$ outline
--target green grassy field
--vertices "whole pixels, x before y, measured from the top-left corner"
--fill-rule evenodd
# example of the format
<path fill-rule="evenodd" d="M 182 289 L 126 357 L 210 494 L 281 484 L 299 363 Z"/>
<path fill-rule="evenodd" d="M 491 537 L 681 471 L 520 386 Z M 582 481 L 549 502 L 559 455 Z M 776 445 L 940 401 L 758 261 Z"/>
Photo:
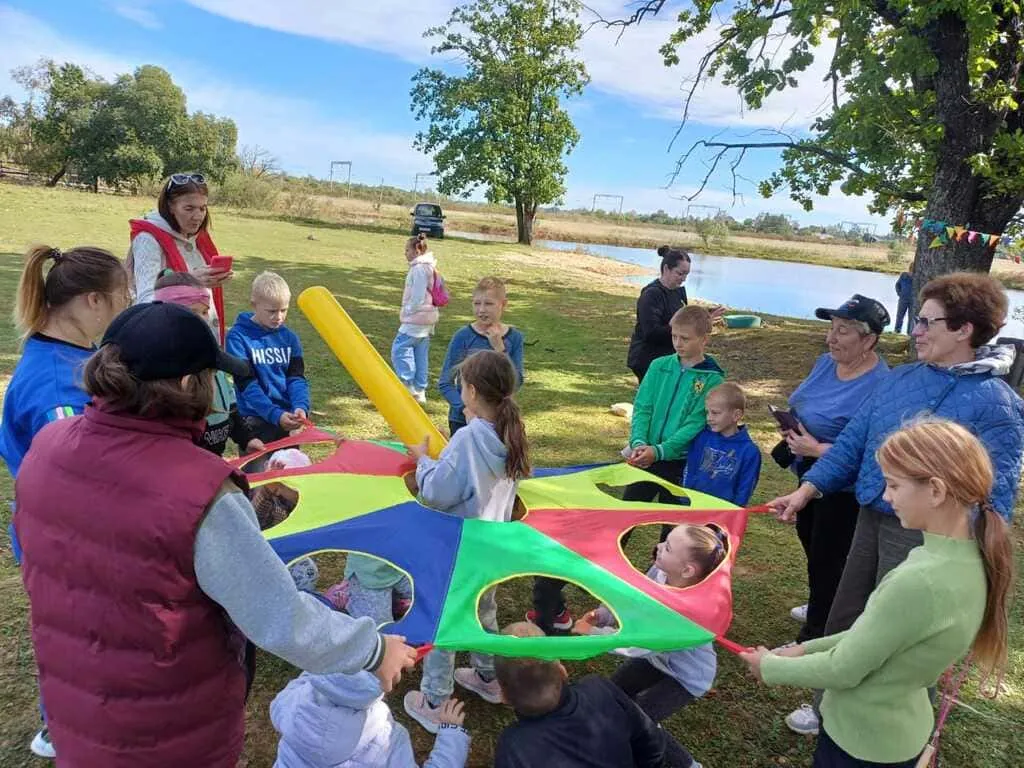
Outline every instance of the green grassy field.
<path fill-rule="evenodd" d="M 477 277 L 496 273 L 510 284 L 508 320 L 525 331 L 527 383 L 519 398 L 526 416 L 534 463 L 543 466 L 614 460 L 628 433 L 627 423 L 607 412 L 609 404 L 632 399 L 634 379 L 624 366 L 636 289 L 622 283 L 628 267 L 584 255 L 548 253 L 506 245 L 445 241 L 434 246 L 454 298 L 442 317 L 430 356 L 435 377 L 449 337 L 470 318 L 468 296 Z M 385 357 L 394 333 L 405 268 L 402 234 L 385 228 L 302 225 L 215 211 L 215 237 L 223 253 L 234 255 L 237 277 L 227 291 L 232 314 L 245 307 L 249 281 L 259 271 L 271 268 L 285 276 L 295 293 L 321 283 L 334 293 Z M 735 659 L 722 651 L 716 690 L 667 722 L 667 727 L 709 768 L 755 768 L 808 765 L 813 742 L 789 733 L 782 716 L 807 698 L 806 691 L 758 686 Z M 65 248 L 78 244 L 97 244 L 123 254 L 127 246 L 127 219 L 151 208 L 147 200 L 0 185 L 0 298 L 12 308 L 22 253 L 29 242 L 42 241 Z M 768 518 L 752 518 L 734 576 L 735 618 L 730 635 L 740 643 L 773 645 L 793 639 L 797 630 L 787 611 L 806 599 L 803 556 L 793 530 Z M 822 325 L 774 317 L 759 331 L 719 331 L 709 349 L 750 395 L 749 422 L 752 434 L 766 452 L 775 440 L 765 405 L 782 402 L 823 350 Z M 949 725 L 942 747 L 943 765 L 958 768 L 1009 768 L 1024 763 L 1024 634 L 1019 586 L 1013 619 L 1012 666 L 998 700 L 982 699 L 973 680 Z M 43 764 L 29 755 L 26 745 L 37 727 L 34 675 L 24 591 L 3 536 L 0 580 L 0 767 Z M 387 438 L 390 432 L 297 309 L 288 320 L 303 340 L 314 401 L 321 425 L 356 438 Z M 261 654 L 257 682 L 248 706 L 246 766 L 271 766 L 277 741 L 267 715 L 270 701 L 296 671 L 283 662 Z M 513 719 L 510 711 L 468 696 L 467 725 L 474 737 L 470 766 L 489 766 L 497 735 Z M 509 582 L 499 594 L 501 620 L 517 619 L 529 606 L 529 581 Z M 792 479 L 767 459 L 754 502 L 766 500 L 792 487 Z M 0 322 L 0 386 L 5 386 L 19 353 L 11 322 Z M 409 726 L 421 760 L 432 740 L 401 712 L 401 694 L 418 683 L 418 670 L 389 699 L 397 718 Z M 610 672 L 616 661 L 606 657 L 568 665 L 572 675 Z M 890 336 L 882 344 L 890 363 L 902 362 L 906 342 Z M 435 395 L 426 409 L 437 425 L 445 425 L 446 409 Z M 0 472 L 0 494 L 6 502 L 14 495 L 9 476 Z M 569 590 L 573 607 L 590 607 L 586 595 Z M 6 503 L 0 519 L 6 529 Z M 638 535 L 637 548 L 649 544 Z"/>

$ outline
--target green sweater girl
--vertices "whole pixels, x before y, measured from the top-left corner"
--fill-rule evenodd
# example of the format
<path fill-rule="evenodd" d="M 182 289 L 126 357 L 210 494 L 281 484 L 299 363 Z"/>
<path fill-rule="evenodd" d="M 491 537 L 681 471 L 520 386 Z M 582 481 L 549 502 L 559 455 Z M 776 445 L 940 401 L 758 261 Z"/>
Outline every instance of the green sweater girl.
<path fill-rule="evenodd" d="M 762 648 L 743 655 L 755 677 L 770 685 L 782 684 L 826 689 L 821 705 L 822 727 L 812 766 L 885 766 L 914 768 L 932 733 L 935 715 L 927 691 L 946 669 L 973 648 L 973 658 L 986 673 L 999 673 L 1006 665 L 1009 594 L 1014 564 L 1008 526 L 989 504 L 994 472 L 986 450 L 965 428 L 945 420 L 926 420 L 907 427 L 887 438 L 876 455 L 886 481 L 885 499 L 893 506 L 904 528 L 923 530 L 925 542 L 879 583 L 861 616 L 848 631 L 772 652 Z"/>

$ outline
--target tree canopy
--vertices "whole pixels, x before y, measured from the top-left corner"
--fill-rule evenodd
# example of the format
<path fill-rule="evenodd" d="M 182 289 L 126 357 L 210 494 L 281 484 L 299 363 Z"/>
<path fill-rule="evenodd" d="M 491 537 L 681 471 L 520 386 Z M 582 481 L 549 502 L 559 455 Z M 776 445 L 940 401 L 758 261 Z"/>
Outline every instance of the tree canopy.
<path fill-rule="evenodd" d="M 441 194 L 468 196 L 476 188 L 483 187 L 488 201 L 515 205 L 519 242 L 530 243 L 537 207 L 559 201 L 564 193 L 565 157 L 576 145 L 580 136 L 562 105 L 563 99 L 580 94 L 588 79 L 584 65 L 573 55 L 583 31 L 577 20 L 581 5 L 577 0 L 477 0 L 454 10 L 446 26 L 428 29 L 424 35 L 436 41 L 431 54 L 454 54 L 465 73 L 456 76 L 440 69 L 423 68 L 414 76 L 411 97 L 415 118 L 428 122 L 427 128 L 417 134 L 415 146 L 434 158 Z"/>
<path fill-rule="evenodd" d="M 716 38 L 687 80 L 684 121 L 704 79 L 714 76 L 737 89 L 747 107 L 757 110 L 774 94 L 797 85 L 796 77 L 821 56 L 829 56 L 827 80 L 831 87 L 830 107 L 804 132 L 782 134 L 767 140 L 734 141 L 716 138 L 696 142 L 679 162 L 701 155 L 710 169 L 704 183 L 718 167 L 731 167 L 733 175 L 747 153 L 761 148 L 782 149 L 782 166 L 759 186 L 766 196 L 783 189 L 810 211 L 814 195 L 826 195 L 837 185 L 845 194 L 869 194 L 873 212 L 904 213 L 996 235 L 1011 228 L 1024 200 L 1024 116 L 1020 106 L 1024 93 L 1024 20 L 1019 0 L 689 0 L 678 14 L 678 28 L 661 50 L 667 65 L 679 64 L 678 48 L 710 29 Z M 989 270 L 994 251 L 987 242 L 952 239 L 932 249 L 933 237 L 922 237 L 918 243 L 916 284 L 953 269 Z M 665 9 L 667 0 L 650 0 L 630 6 L 634 16 L 617 23 L 629 25 L 648 15 Z"/>
<path fill-rule="evenodd" d="M 14 78 L 28 95 L 20 105 L 8 96 L 0 104 L 5 151 L 37 173 L 45 174 L 52 186 L 70 172 L 96 187 L 101 181 L 113 186 L 144 181 L 181 170 L 196 170 L 220 180 L 236 163 L 237 130 L 232 120 L 198 112 L 189 114 L 185 95 L 163 68 L 145 65 L 108 83 L 74 64 L 43 60 L 33 67 L 15 69 Z"/>

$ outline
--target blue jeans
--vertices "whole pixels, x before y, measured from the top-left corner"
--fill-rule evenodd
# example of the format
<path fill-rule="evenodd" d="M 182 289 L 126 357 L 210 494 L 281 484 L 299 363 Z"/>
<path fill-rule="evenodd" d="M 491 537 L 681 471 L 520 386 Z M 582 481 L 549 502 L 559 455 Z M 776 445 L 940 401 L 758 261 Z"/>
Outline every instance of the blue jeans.
<path fill-rule="evenodd" d="M 829 737 L 826 731 L 822 729 L 818 738 L 816 750 L 813 759 L 812 768 L 914 768 L 918 760 L 917 756 L 909 760 L 895 763 L 877 763 L 858 759 L 848 754 Z"/>
<path fill-rule="evenodd" d="M 913 330 L 913 318 L 910 314 L 911 303 L 910 299 L 899 299 L 898 304 L 895 322 L 895 333 L 901 333 L 904 319 L 906 316 L 907 325 L 906 334 L 911 334 Z"/>
<path fill-rule="evenodd" d="M 410 600 L 413 596 L 412 585 L 406 576 L 393 586 L 380 589 L 365 587 L 361 585 L 357 576 L 354 574 L 349 577 L 349 598 L 347 608 L 349 615 L 356 619 L 367 615 L 373 618 L 378 627 L 394 622 L 393 605 L 394 596 Z"/>
<path fill-rule="evenodd" d="M 418 337 L 412 337 L 400 332 L 395 337 L 391 351 L 392 366 L 402 383 L 420 391 L 425 391 L 428 384 L 428 361 L 430 340 L 430 336 Z"/>
<path fill-rule="evenodd" d="M 431 705 L 438 706 L 450 697 L 454 689 L 455 652 L 431 650 L 424 659 L 421 682 L 421 690 Z M 479 604 L 479 620 L 484 629 L 492 633 L 498 633 L 496 597 L 494 588 L 488 590 L 481 596 Z M 489 680 L 494 678 L 494 660 L 492 655 L 471 653 L 471 664 L 481 676 Z"/>

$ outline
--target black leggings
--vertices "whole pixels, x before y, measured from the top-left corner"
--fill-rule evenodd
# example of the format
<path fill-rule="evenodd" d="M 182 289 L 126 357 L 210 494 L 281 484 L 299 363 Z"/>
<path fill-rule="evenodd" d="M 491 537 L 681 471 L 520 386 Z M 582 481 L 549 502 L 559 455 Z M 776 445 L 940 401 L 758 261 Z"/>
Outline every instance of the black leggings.
<path fill-rule="evenodd" d="M 655 667 L 647 659 L 635 658 L 626 661 L 618 667 L 612 675 L 611 680 L 623 690 L 650 717 L 657 722 L 661 722 L 694 700 L 694 696 L 676 680 Z"/>

